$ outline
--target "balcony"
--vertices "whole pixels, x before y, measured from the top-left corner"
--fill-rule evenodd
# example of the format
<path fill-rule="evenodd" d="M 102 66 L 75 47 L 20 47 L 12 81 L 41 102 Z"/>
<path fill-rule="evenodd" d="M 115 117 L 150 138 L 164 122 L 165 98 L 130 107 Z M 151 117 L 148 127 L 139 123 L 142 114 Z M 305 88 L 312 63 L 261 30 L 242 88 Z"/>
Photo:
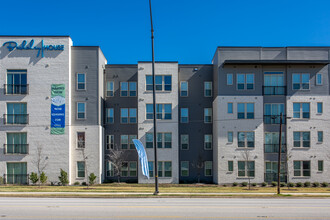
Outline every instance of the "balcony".
<path fill-rule="evenodd" d="M 5 124 L 12 125 L 21 125 L 28 124 L 29 122 L 29 115 L 27 114 L 4 114 L 3 117 L 4 122 L 3 120 L 4 125 Z"/>
<path fill-rule="evenodd" d="M 264 149 L 265 153 L 278 153 L 279 149 L 279 144 L 264 144 Z M 286 144 L 282 144 L 281 151 L 281 153 L 285 153 L 286 151 Z"/>
<path fill-rule="evenodd" d="M 29 175 L 27 174 L 5 174 L 4 177 L 4 184 L 13 184 L 24 185 L 28 185 L 29 183 Z"/>
<path fill-rule="evenodd" d="M 27 144 L 4 144 L 4 154 L 28 154 L 29 150 L 29 145 Z"/>
<path fill-rule="evenodd" d="M 270 183 L 274 181 L 277 181 L 278 175 L 276 171 L 276 173 L 274 172 L 270 173 L 264 173 L 264 181 Z M 280 181 L 283 182 L 287 182 L 287 177 L 285 173 L 281 173 L 280 176 Z"/>
<path fill-rule="evenodd" d="M 264 124 L 280 124 L 280 115 L 264 115 Z M 286 124 L 286 115 L 282 115 L 282 124 Z"/>
<path fill-rule="evenodd" d="M 263 95 L 286 95 L 286 86 L 263 86 Z"/>
<path fill-rule="evenodd" d="M 29 91 L 29 85 L 27 84 L 18 85 L 14 84 L 4 84 L 4 94 L 7 95 L 27 95 Z"/>

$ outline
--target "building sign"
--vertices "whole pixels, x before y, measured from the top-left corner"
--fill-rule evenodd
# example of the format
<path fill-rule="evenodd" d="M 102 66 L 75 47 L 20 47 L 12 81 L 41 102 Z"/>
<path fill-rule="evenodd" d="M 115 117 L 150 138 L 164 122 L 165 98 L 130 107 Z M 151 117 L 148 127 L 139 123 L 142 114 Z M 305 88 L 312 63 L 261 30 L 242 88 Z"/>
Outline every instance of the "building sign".
<path fill-rule="evenodd" d="M 41 39 L 41 45 L 39 46 L 35 46 L 34 43 L 34 39 L 32 39 L 29 43 L 25 40 L 20 44 L 14 41 L 10 41 L 6 42 L 1 46 L 6 47 L 7 47 L 8 51 L 19 50 L 34 50 L 38 51 L 37 56 L 38 58 L 41 54 L 42 59 L 44 56 L 44 51 L 64 51 L 64 45 L 44 45 L 43 39 L 42 41 Z"/>
<path fill-rule="evenodd" d="M 52 84 L 51 87 L 51 134 L 60 135 L 60 134 L 64 134 L 65 124 L 65 85 L 63 84 Z"/>

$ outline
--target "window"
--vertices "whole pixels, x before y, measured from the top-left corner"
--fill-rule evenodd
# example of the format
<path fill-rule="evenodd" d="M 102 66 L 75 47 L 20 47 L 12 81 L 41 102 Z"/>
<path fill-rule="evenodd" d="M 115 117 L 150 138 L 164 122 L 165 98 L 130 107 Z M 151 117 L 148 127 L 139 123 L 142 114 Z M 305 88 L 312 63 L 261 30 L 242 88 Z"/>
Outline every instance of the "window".
<path fill-rule="evenodd" d="M 188 108 L 181 108 L 181 113 L 180 122 L 183 123 L 188 123 L 189 121 L 189 115 Z"/>
<path fill-rule="evenodd" d="M 318 172 L 323 172 L 323 160 L 319 160 L 318 163 Z"/>
<path fill-rule="evenodd" d="M 266 161 L 265 164 L 265 174 L 264 178 L 265 182 L 271 182 L 277 179 L 278 169 L 278 162 L 272 161 Z M 281 172 L 280 170 L 281 175 L 280 173 L 281 183 L 282 181 L 285 182 L 286 180 L 286 172 L 287 162 L 281 162 L 280 166 Z"/>
<path fill-rule="evenodd" d="M 228 172 L 233 172 L 234 168 L 233 167 L 233 161 L 228 161 Z"/>
<path fill-rule="evenodd" d="M 27 134 L 28 133 L 7 133 L 7 137 L 5 147 L 5 154 L 28 154 Z"/>
<path fill-rule="evenodd" d="M 212 108 L 204 108 L 204 123 L 212 123 Z"/>
<path fill-rule="evenodd" d="M 309 177 L 310 175 L 310 161 L 293 161 L 294 167 L 294 176 L 305 176 Z"/>
<path fill-rule="evenodd" d="M 155 90 L 158 91 L 171 91 L 172 89 L 172 76 L 170 75 L 156 75 L 155 78 Z M 152 91 L 153 89 L 153 82 L 152 75 L 146 75 L 146 90 L 148 91 Z"/>
<path fill-rule="evenodd" d="M 135 139 L 137 139 L 137 135 L 129 135 L 129 148 L 132 149 L 136 149 L 133 141 Z"/>
<path fill-rule="evenodd" d="M 233 143 L 233 132 L 231 131 L 229 132 L 227 132 L 227 142 L 229 143 Z"/>
<path fill-rule="evenodd" d="M 137 175 L 137 162 L 133 161 L 129 162 L 124 162 L 122 163 L 121 172 L 121 176 L 124 177 L 136 177 Z"/>
<path fill-rule="evenodd" d="M 157 148 L 172 148 L 172 133 L 157 133 Z M 153 133 L 146 133 L 146 148 L 153 148 Z"/>
<path fill-rule="evenodd" d="M 205 161 L 204 164 L 204 172 L 205 176 L 212 176 L 212 170 L 213 168 L 212 161 Z"/>
<path fill-rule="evenodd" d="M 296 74 L 292 74 L 292 78 L 293 84 L 292 86 L 293 90 L 309 90 L 310 88 L 310 74 L 306 73 L 294 73 Z"/>
<path fill-rule="evenodd" d="M 323 131 L 319 131 L 317 132 L 318 136 L 318 142 L 321 143 L 323 142 Z"/>
<path fill-rule="evenodd" d="M 84 178 L 85 176 L 85 162 L 83 161 L 78 161 L 77 164 L 77 177 L 80 178 Z"/>
<path fill-rule="evenodd" d="M 189 148 L 189 135 L 187 134 L 182 134 L 181 137 L 181 150 L 188 150 Z"/>
<path fill-rule="evenodd" d="M 114 109 L 112 108 L 107 108 L 106 111 L 106 123 L 114 123 Z"/>
<path fill-rule="evenodd" d="M 323 112 L 323 103 L 322 102 L 318 102 L 317 105 L 317 112 L 318 114 L 322 114 Z"/>
<path fill-rule="evenodd" d="M 85 132 L 77 132 L 77 148 L 85 148 Z"/>
<path fill-rule="evenodd" d="M 137 94 L 137 89 L 136 82 L 129 82 L 129 96 L 131 97 L 135 97 Z"/>
<path fill-rule="evenodd" d="M 238 147 L 241 148 L 254 148 L 255 146 L 255 141 L 254 132 L 238 132 L 238 136 L 237 134 L 238 140 Z"/>
<path fill-rule="evenodd" d="M 286 89 L 285 85 L 284 84 L 284 77 L 283 72 L 264 72 L 264 95 L 285 95 Z"/>
<path fill-rule="evenodd" d="M 227 113 L 229 114 L 233 114 L 233 103 L 227 103 Z"/>
<path fill-rule="evenodd" d="M 212 97 L 212 82 L 204 82 L 204 96 L 207 97 Z"/>
<path fill-rule="evenodd" d="M 106 149 L 114 149 L 114 135 L 107 135 L 106 138 Z"/>
<path fill-rule="evenodd" d="M 77 73 L 77 90 L 85 90 L 86 88 L 86 74 L 84 73 Z"/>
<path fill-rule="evenodd" d="M 110 97 L 114 96 L 114 82 L 112 81 L 107 81 L 106 90 L 107 88 L 106 92 L 106 96 L 108 97 Z"/>
<path fill-rule="evenodd" d="M 130 123 L 131 124 L 136 123 L 137 119 L 137 112 L 136 108 L 121 108 L 121 123 L 124 124 Z"/>
<path fill-rule="evenodd" d="M 267 124 L 280 124 L 280 116 L 282 113 L 282 122 L 284 125 L 285 121 L 285 113 L 284 104 L 279 104 L 275 103 L 277 104 L 265 104 L 264 107 L 264 123 Z"/>
<path fill-rule="evenodd" d="M 212 136 L 211 134 L 208 134 L 204 135 L 204 149 L 207 150 L 211 150 L 212 148 Z"/>
<path fill-rule="evenodd" d="M 135 146 L 133 142 L 133 139 L 137 139 L 137 135 L 121 135 L 121 149 L 135 149 Z"/>
<path fill-rule="evenodd" d="M 187 97 L 188 95 L 188 82 L 186 81 L 181 81 L 180 84 L 180 96 L 183 97 Z"/>
<path fill-rule="evenodd" d="M 255 162 L 253 161 L 238 161 L 238 177 L 254 177 L 255 175 Z"/>
<path fill-rule="evenodd" d="M 254 74 L 237 74 L 237 90 L 253 90 L 254 88 Z"/>
<path fill-rule="evenodd" d="M 137 162 L 129 162 L 129 175 L 130 177 L 134 177 L 137 176 Z"/>
<path fill-rule="evenodd" d="M 265 132 L 265 153 L 278 153 L 279 149 L 279 132 Z M 282 132 L 281 142 L 282 142 L 281 152 L 284 153 L 285 153 L 286 149 L 286 144 L 285 132 Z"/>
<path fill-rule="evenodd" d="M 238 103 L 237 106 L 237 118 L 240 119 L 254 119 L 254 103 Z"/>
<path fill-rule="evenodd" d="M 131 97 L 135 97 L 136 95 L 136 82 L 120 82 L 120 93 L 121 97 L 126 97 L 130 96 Z"/>
<path fill-rule="evenodd" d="M 310 117 L 310 103 L 293 103 L 293 118 L 309 119 Z"/>
<path fill-rule="evenodd" d="M 149 173 L 149 177 L 154 177 L 154 166 L 153 163 L 154 165 L 153 161 L 148 161 Z"/>
<path fill-rule="evenodd" d="M 316 85 L 321 85 L 323 84 L 322 80 L 323 82 L 322 78 L 322 74 L 320 73 L 319 72 L 316 76 Z"/>
<path fill-rule="evenodd" d="M 128 177 L 128 168 L 129 170 L 128 166 L 128 162 L 122 162 L 121 171 L 121 176 L 124 177 Z"/>
<path fill-rule="evenodd" d="M 107 160 L 106 167 L 106 176 L 109 177 L 113 177 L 114 175 L 114 166 L 112 162 L 108 161 Z"/>
<path fill-rule="evenodd" d="M 5 116 L 5 123 L 8 124 L 28 124 L 27 103 L 7 103 L 7 113 Z"/>
<path fill-rule="evenodd" d="M 172 118 L 172 104 L 156 104 L 156 118 L 162 120 L 171 120 Z M 153 104 L 146 104 L 146 119 L 153 119 Z"/>
<path fill-rule="evenodd" d="M 310 132 L 293 132 L 294 144 L 293 142 L 294 147 L 310 147 Z"/>
<path fill-rule="evenodd" d="M 227 74 L 227 85 L 233 85 L 233 74 Z"/>
<path fill-rule="evenodd" d="M 170 161 L 159 161 L 158 164 L 158 176 L 161 177 L 172 177 L 172 162 Z"/>
<path fill-rule="evenodd" d="M 86 117 L 86 103 L 82 102 L 78 102 L 77 105 L 77 119 L 85 119 Z"/>
<path fill-rule="evenodd" d="M 6 183 L 11 184 L 28 184 L 27 165 L 26 161 L 22 163 L 18 162 L 7 162 L 7 164 Z"/>
<path fill-rule="evenodd" d="M 27 71 L 25 70 L 7 70 L 7 83 L 5 86 L 5 94 L 28 94 L 27 75 Z"/>
<path fill-rule="evenodd" d="M 189 176 L 189 161 L 181 161 L 181 176 Z"/>

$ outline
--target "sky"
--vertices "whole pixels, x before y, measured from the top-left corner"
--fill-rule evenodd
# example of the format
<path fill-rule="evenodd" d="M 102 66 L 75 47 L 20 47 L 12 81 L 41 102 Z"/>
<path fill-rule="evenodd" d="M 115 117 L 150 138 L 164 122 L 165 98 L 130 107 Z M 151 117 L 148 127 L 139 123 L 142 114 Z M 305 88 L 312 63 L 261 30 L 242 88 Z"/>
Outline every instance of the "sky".
<path fill-rule="evenodd" d="M 330 0 L 324 0 L 237 0 L 152 0 L 152 8 L 155 33 L 155 61 L 177 61 L 181 64 L 211 64 L 217 46 L 330 46 Z M 151 55 L 149 0 L 82 0 L 78 1 L 70 0 L 0 0 L 0 35 L 70 35 L 75 46 L 100 46 L 107 59 L 109 64 L 135 64 L 139 61 L 151 61 Z"/>

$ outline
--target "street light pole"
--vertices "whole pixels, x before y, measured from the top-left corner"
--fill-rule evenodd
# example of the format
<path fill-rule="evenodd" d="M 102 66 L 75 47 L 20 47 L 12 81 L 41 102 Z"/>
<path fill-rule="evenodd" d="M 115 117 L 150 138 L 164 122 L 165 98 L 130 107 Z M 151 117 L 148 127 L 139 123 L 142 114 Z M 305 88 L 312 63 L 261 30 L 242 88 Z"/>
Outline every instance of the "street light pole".
<path fill-rule="evenodd" d="M 280 172 L 281 164 L 281 154 L 282 138 L 282 112 L 280 115 L 280 121 L 279 138 L 279 143 L 278 160 L 278 169 L 277 186 L 277 194 L 280 194 L 280 178 L 281 170 Z"/>
<path fill-rule="evenodd" d="M 155 190 L 154 195 L 158 195 L 159 194 L 158 185 L 158 166 L 157 153 L 157 149 L 156 142 L 157 144 L 156 124 L 156 106 L 155 87 L 155 69 L 154 50 L 154 32 L 152 19 L 152 15 L 151 0 L 149 0 L 150 16 L 151 26 L 151 30 L 152 50 L 152 66 L 153 94 L 153 127 L 154 125 L 153 134 L 153 139 L 154 155 L 155 179 Z"/>

